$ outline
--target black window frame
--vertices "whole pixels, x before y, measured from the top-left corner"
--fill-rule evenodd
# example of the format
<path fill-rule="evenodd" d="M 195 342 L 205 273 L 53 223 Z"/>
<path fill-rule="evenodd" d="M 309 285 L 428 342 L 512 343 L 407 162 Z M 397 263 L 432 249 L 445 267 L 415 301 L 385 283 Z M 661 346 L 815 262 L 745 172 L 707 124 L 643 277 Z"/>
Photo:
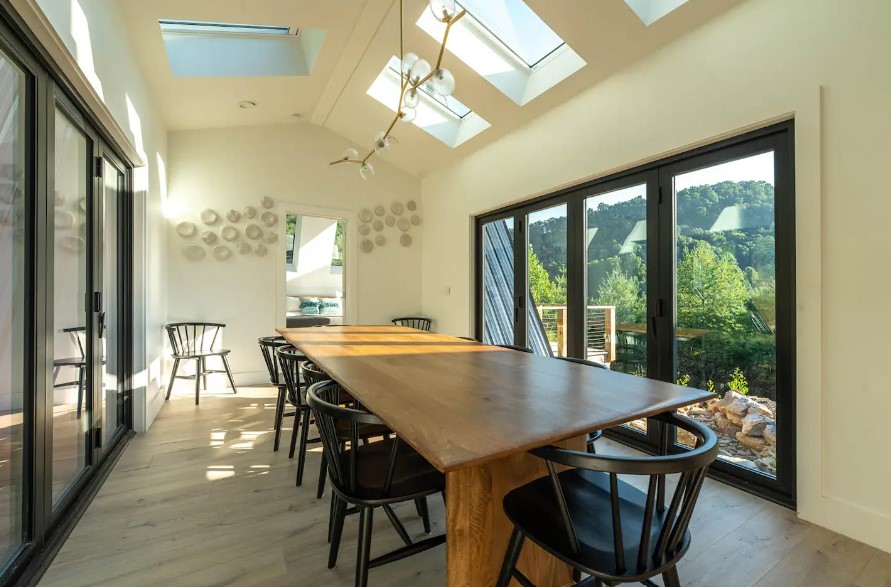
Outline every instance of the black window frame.
<path fill-rule="evenodd" d="M 778 455 L 776 479 L 718 460 L 710 469 L 709 476 L 793 509 L 797 503 L 796 405 L 795 212 L 794 118 L 545 195 L 476 216 L 474 220 L 474 280 L 473 293 L 475 337 L 482 341 L 482 225 L 493 220 L 511 218 L 519 229 L 514 243 L 515 305 L 514 344 L 526 346 L 527 259 L 523 249 L 526 239 L 523 223 L 530 212 L 565 203 L 568 211 L 567 276 L 567 303 L 571 328 L 567 334 L 569 356 L 584 358 L 585 347 L 583 322 L 585 314 L 586 254 L 583 238 L 585 227 L 585 201 L 590 196 L 647 182 L 647 377 L 672 382 L 677 381 L 674 336 L 676 322 L 674 297 L 675 255 L 675 206 L 671 180 L 674 175 L 769 151 L 774 151 L 774 192 L 777 320 L 776 337 Z M 647 435 L 622 426 L 605 431 L 607 435 L 633 447 L 651 453 L 657 449 L 660 432 L 657 422 L 649 420 Z M 683 451 L 683 447 L 674 443 L 672 450 Z"/>

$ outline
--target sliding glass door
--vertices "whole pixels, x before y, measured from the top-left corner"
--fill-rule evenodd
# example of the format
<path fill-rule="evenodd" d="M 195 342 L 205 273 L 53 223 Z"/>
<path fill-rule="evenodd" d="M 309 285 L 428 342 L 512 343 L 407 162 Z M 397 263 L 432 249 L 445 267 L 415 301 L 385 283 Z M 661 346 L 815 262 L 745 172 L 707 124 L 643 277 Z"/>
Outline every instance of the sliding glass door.
<path fill-rule="evenodd" d="M 487 278 L 478 282 L 483 342 L 522 345 L 546 356 L 572 356 L 606 364 L 612 370 L 629 376 L 654 378 L 714 392 L 714 400 L 681 411 L 715 430 L 720 440 L 720 458 L 713 468 L 714 474 L 790 505 L 794 500 L 794 197 L 791 123 L 786 123 L 498 212 L 478 219 L 479 264 Z M 626 423 L 609 432 L 642 449 L 656 449 L 659 435 L 658 423 L 643 420 Z M 509 262 L 501 280 L 492 279 L 493 249 Z M 493 248 L 495 230 L 512 237 Z M 675 439 L 675 450 L 684 450 L 690 440 L 682 436 Z M 501 300 L 498 312 L 493 311 L 494 300 Z"/>

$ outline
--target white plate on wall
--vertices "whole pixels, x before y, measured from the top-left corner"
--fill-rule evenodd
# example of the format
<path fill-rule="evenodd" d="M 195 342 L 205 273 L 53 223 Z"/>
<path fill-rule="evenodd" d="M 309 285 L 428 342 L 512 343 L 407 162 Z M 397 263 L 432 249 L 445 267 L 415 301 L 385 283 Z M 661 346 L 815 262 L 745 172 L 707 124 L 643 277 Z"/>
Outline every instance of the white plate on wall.
<path fill-rule="evenodd" d="M 383 222 L 380 220 L 375 220 L 372 225 L 374 230 L 377 232 L 379 232 L 383 230 L 384 226 Z"/>
<path fill-rule="evenodd" d="M 363 224 L 359 226 L 358 230 L 359 234 L 363 236 L 367 236 L 371 231 L 371 227 L 367 224 Z"/>
<path fill-rule="evenodd" d="M 412 236 L 406 233 L 401 235 L 400 236 L 400 244 L 404 247 L 409 247 L 412 243 Z"/>
<path fill-rule="evenodd" d="M 249 254 L 252 250 L 251 245 L 245 242 L 240 242 L 242 243 L 238 243 L 236 247 L 238 252 L 243 255 Z"/>
<path fill-rule="evenodd" d="M 226 217 L 230 222 L 235 223 L 240 220 L 241 215 L 237 210 L 231 209 L 226 213 Z"/>
<path fill-rule="evenodd" d="M 386 212 L 385 208 L 381 205 L 377 205 L 374 210 L 375 215 L 381 217 L 382 215 L 383 217 Z"/>
<path fill-rule="evenodd" d="M 192 222 L 186 221 L 181 221 L 176 226 L 176 231 L 179 236 L 186 238 L 194 236 L 196 232 L 196 226 Z"/>
<path fill-rule="evenodd" d="M 384 246 L 386 243 L 386 237 L 382 234 L 380 234 L 375 237 L 375 244 L 378 246 Z"/>
<path fill-rule="evenodd" d="M 411 223 L 416 226 L 421 224 L 421 219 L 419 215 L 412 215 L 411 218 Z"/>
<path fill-rule="evenodd" d="M 359 215 L 360 221 L 367 223 L 371 221 L 373 217 L 371 210 L 366 208 L 360 211 Z"/>
<path fill-rule="evenodd" d="M 398 219 L 397 223 L 398 227 L 402 232 L 406 232 L 410 229 L 411 225 L 410 220 L 407 218 L 403 217 Z"/>
<path fill-rule="evenodd" d="M 247 219 L 253 219 L 257 214 L 257 209 L 252 206 L 245 206 L 242 211 L 243 216 Z"/>
<path fill-rule="evenodd" d="M 398 216 L 402 215 L 403 211 L 403 207 L 402 203 L 398 202 L 394 202 L 391 206 L 391 211 L 394 215 Z"/>
<path fill-rule="evenodd" d="M 417 205 L 415 201 L 413 200 L 409 200 L 406 205 L 406 206 L 409 211 L 414 211 L 417 209 Z"/>
<path fill-rule="evenodd" d="M 205 231 L 201 236 L 202 241 L 208 245 L 212 245 L 216 243 L 218 239 L 216 233 L 212 231 Z"/>
<path fill-rule="evenodd" d="M 276 242 L 277 240 L 277 234 L 271 232 L 266 234 L 264 238 L 267 243 L 271 244 Z"/>
<path fill-rule="evenodd" d="M 240 234 L 239 229 L 233 226 L 229 225 L 222 228 L 221 232 L 221 236 L 224 240 L 229 241 L 233 241 L 237 240 Z"/>
<path fill-rule="evenodd" d="M 223 261 L 228 259 L 232 256 L 232 251 L 228 247 L 224 245 L 218 245 L 213 248 L 213 254 L 215 258 L 219 261 Z"/>
<path fill-rule="evenodd" d="M 204 258 L 207 252 L 201 247 L 197 245 L 191 245 L 184 248 L 183 251 L 185 257 L 191 261 L 198 261 Z"/>
<path fill-rule="evenodd" d="M 385 223 L 388 227 L 392 227 L 395 225 L 396 221 L 395 217 L 391 215 L 387 215 L 385 219 Z"/>
<path fill-rule="evenodd" d="M 255 224 L 251 224 L 246 227 L 245 231 L 245 235 L 250 239 L 255 240 L 261 237 L 263 232 L 259 226 Z"/>
<path fill-rule="evenodd" d="M 277 217 L 275 213 L 269 211 L 265 211 L 260 215 L 259 219 L 265 226 L 269 227 L 274 226 L 277 220 Z"/>
<path fill-rule="evenodd" d="M 371 240 L 366 238 L 360 242 L 360 250 L 365 253 L 369 253 L 374 249 L 374 244 Z"/>
<path fill-rule="evenodd" d="M 204 209 L 200 214 L 200 218 L 205 224 L 212 225 L 216 223 L 219 219 L 219 215 L 215 211 L 211 209 Z"/>
<path fill-rule="evenodd" d="M 274 205 L 274 201 L 271 197 L 267 196 L 263 196 L 260 201 L 262 207 L 268 209 L 272 208 Z"/>
<path fill-rule="evenodd" d="M 73 214 L 64 210 L 54 210 L 54 226 L 58 229 L 69 229 L 73 227 L 75 222 L 75 218 Z"/>
<path fill-rule="evenodd" d="M 262 243 L 258 243 L 254 248 L 254 251 L 256 255 L 261 257 L 266 255 L 267 251 L 267 248 Z"/>

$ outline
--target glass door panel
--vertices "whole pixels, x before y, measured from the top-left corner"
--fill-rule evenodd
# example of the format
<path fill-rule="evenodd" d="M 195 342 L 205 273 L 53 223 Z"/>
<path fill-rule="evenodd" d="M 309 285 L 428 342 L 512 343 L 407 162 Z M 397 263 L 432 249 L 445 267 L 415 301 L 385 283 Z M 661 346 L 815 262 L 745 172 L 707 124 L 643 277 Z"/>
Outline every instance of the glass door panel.
<path fill-rule="evenodd" d="M 89 214 L 93 207 L 89 201 L 91 176 L 88 172 L 91 153 L 89 141 L 58 109 L 55 116 L 55 190 L 47 229 L 53 234 L 53 339 L 52 492 L 54 505 L 86 465 L 86 434 L 90 426 L 90 406 L 87 328 L 87 298 Z"/>
<path fill-rule="evenodd" d="M 563 204 L 527 214 L 527 290 L 530 310 L 527 314 L 527 345 L 538 355 L 568 357 L 567 348 L 569 327 L 567 299 L 567 206 Z"/>
<path fill-rule="evenodd" d="M 586 344 L 585 359 L 606 363 L 612 370 L 643 377 L 648 376 L 647 361 L 647 183 L 636 185 L 590 196 L 585 201 L 586 301 L 585 340 Z M 646 420 L 638 420 L 626 424 L 631 428 L 644 433 L 647 429 Z"/>
<path fill-rule="evenodd" d="M 0 52 L 0 162 L 0 273 L 3 277 L 0 281 L 0 509 L 0 565 L 22 544 L 24 467 L 23 448 L 24 437 L 25 361 L 23 354 L 26 323 L 25 301 L 27 293 L 25 277 L 26 238 L 30 238 L 26 214 L 26 162 L 25 141 L 27 125 L 25 110 L 27 96 L 25 75 Z"/>
<path fill-rule="evenodd" d="M 777 391 L 776 326 L 776 244 L 774 185 L 774 151 L 770 151 L 673 176 L 675 203 L 676 378 L 680 384 L 711 391 L 726 399 L 716 413 L 703 404 L 685 411 L 690 415 L 709 424 L 720 434 L 721 459 L 775 478 L 777 457 L 776 444 Z M 678 443 L 689 445 L 692 439 L 679 436 Z"/>
<path fill-rule="evenodd" d="M 514 291 L 515 268 L 514 255 L 514 222 L 512 218 L 505 218 L 482 224 L 482 298 L 481 302 L 482 312 L 482 342 L 488 344 L 513 345 L 515 338 L 516 309 Z"/>
<path fill-rule="evenodd" d="M 122 364 L 119 351 L 120 339 L 120 280 L 118 252 L 119 248 L 118 229 L 120 200 L 125 188 L 125 175 L 106 159 L 103 165 L 102 218 L 101 225 L 102 259 L 102 307 L 99 318 L 99 327 L 102 381 L 101 398 L 101 412 L 103 420 L 99 424 L 102 430 L 103 447 L 107 447 L 108 441 L 123 423 Z"/>

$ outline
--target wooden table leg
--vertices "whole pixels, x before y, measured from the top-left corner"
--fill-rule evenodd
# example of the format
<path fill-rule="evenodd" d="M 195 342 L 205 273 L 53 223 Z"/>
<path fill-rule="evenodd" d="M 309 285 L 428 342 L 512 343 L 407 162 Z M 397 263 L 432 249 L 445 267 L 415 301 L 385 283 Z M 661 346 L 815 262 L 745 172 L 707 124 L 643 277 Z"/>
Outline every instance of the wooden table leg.
<path fill-rule="evenodd" d="M 447 517 L 447 587 L 493 587 L 498 577 L 513 526 L 503 512 L 502 499 L 510 490 L 547 474 L 546 462 L 525 452 L 488 463 L 452 472 L 446 473 Z M 527 539 L 517 567 L 538 587 L 559 587 L 572 583 L 572 574 L 570 569 Z M 562 447 L 585 451 L 585 436 L 558 443 Z M 514 580 L 511 586 L 519 586 Z"/>

